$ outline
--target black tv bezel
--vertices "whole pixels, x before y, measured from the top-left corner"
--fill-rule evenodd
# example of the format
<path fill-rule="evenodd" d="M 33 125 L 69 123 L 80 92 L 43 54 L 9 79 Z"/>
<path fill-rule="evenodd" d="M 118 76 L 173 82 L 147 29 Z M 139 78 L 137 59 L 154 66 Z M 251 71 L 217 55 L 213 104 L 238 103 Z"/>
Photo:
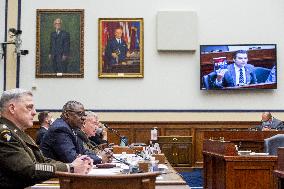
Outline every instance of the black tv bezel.
<path fill-rule="evenodd" d="M 207 45 L 199 45 L 199 58 L 200 74 L 199 78 L 200 82 L 200 90 L 203 91 L 223 91 L 233 90 L 231 91 L 238 90 L 274 90 L 278 88 L 278 81 L 277 77 L 278 73 L 278 69 L 277 63 L 278 65 L 277 54 L 277 44 L 275 43 L 268 43 L 260 44 L 254 43 L 256 44 L 219 44 L 211 45 L 213 44 Z M 271 45 L 275 46 L 275 50 L 276 54 L 275 53 L 275 58 L 276 74 L 276 81 L 275 88 L 233 88 L 227 89 L 229 88 L 221 89 L 223 88 L 217 89 L 218 88 L 210 89 L 206 89 L 202 88 L 202 78 L 201 59 L 201 53 L 202 55 L 201 47 L 204 46 L 270 46 L 268 45 L 273 46 Z"/>

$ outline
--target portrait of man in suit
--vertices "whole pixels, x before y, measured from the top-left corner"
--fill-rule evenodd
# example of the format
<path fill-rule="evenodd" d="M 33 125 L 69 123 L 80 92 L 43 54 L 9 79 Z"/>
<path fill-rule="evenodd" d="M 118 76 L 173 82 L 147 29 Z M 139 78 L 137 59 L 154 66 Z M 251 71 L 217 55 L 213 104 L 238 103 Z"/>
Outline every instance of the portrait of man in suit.
<path fill-rule="evenodd" d="M 100 18 L 99 23 L 99 77 L 143 77 L 143 18 L 133 19 L 130 18 L 126 19 L 122 19 Z"/>
<path fill-rule="evenodd" d="M 122 38 L 123 28 L 121 27 L 119 27 L 115 29 L 114 36 L 115 34 L 114 38 L 110 39 L 107 44 L 105 51 L 106 60 L 107 64 L 126 64 L 126 57 L 129 57 L 130 55 L 126 42 Z"/>
<path fill-rule="evenodd" d="M 62 21 L 59 17 L 54 20 L 54 26 L 55 30 L 51 33 L 50 40 L 49 58 L 52 62 L 53 70 L 56 73 L 66 73 L 67 71 L 68 58 L 70 50 L 70 33 L 65 31 L 61 29 Z"/>
<path fill-rule="evenodd" d="M 83 15 L 84 11 L 79 9 L 78 10 L 68 9 L 61 10 L 55 9 L 54 10 L 48 9 L 38 9 L 37 12 L 37 36 L 36 63 L 36 77 L 83 77 L 83 44 L 84 40 L 83 33 Z"/>

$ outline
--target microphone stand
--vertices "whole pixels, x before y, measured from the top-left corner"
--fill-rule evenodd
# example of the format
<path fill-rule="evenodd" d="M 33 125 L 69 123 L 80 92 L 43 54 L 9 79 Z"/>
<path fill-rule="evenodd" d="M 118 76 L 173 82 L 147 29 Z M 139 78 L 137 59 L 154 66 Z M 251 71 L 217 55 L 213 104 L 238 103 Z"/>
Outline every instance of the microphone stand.
<path fill-rule="evenodd" d="M 103 124 L 105 128 L 106 128 L 111 132 L 115 134 L 117 136 L 126 144 L 127 142 L 124 137 L 125 136 L 121 136 L 118 131 L 114 129 L 109 127 L 107 124 Z M 141 154 L 142 153 L 131 146 L 129 145 L 128 147 L 133 150 L 134 150 L 135 154 L 136 155 L 142 157 L 144 160 L 144 156 Z"/>
<path fill-rule="evenodd" d="M 104 153 L 110 154 L 109 152 L 102 148 L 102 147 L 98 145 L 94 142 L 88 139 L 88 141 L 90 144 L 90 145 L 94 146 L 94 147 L 99 149 L 100 150 L 106 152 Z M 116 160 L 119 161 L 119 162 L 124 164 L 130 166 L 130 163 L 127 162 L 123 160 L 116 158 L 112 153 L 111 156 L 111 157 Z"/>
<path fill-rule="evenodd" d="M 106 125 L 108 124 L 103 124 L 105 128 L 106 128 L 111 132 L 113 133 L 117 136 L 126 144 L 127 142 L 124 137 L 120 135 L 118 131 L 114 129 L 109 127 L 109 126 Z"/>
<path fill-rule="evenodd" d="M 126 165 L 130 166 L 130 164 L 128 162 L 118 159 L 111 154 L 100 146 L 98 145 L 94 142 L 88 139 L 88 137 L 84 134 L 82 130 L 78 129 L 80 130 L 77 130 L 76 135 L 81 138 L 81 140 L 87 144 L 87 146 L 93 150 L 95 149 L 93 148 L 96 148 L 106 153 L 106 154 L 110 154 L 112 158 Z"/>

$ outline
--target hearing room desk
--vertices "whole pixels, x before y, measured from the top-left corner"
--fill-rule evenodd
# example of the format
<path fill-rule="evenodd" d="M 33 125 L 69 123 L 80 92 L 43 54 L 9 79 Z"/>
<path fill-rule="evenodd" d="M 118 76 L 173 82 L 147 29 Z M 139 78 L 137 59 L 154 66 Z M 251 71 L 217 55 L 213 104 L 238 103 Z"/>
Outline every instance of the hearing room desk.
<path fill-rule="evenodd" d="M 205 140 L 203 148 L 204 166 L 204 188 L 209 189 L 277 189 L 276 179 L 273 175 L 273 171 L 277 166 L 277 156 L 269 156 L 253 155 L 239 156 L 236 150 L 234 143 L 209 140 Z"/>
<path fill-rule="evenodd" d="M 284 131 L 245 131 L 241 130 L 243 131 L 205 131 L 204 134 L 204 140 L 207 139 L 211 139 L 218 140 L 221 138 L 225 140 L 226 141 L 230 141 L 237 145 L 239 149 L 237 150 L 250 150 L 253 152 L 264 152 L 264 139 L 269 138 L 275 135 L 280 134 L 284 134 Z"/>
<path fill-rule="evenodd" d="M 173 168 L 170 164 L 166 164 L 168 168 L 167 174 L 163 174 L 159 177 L 156 178 L 156 184 L 155 189 L 190 189 L 190 188 L 187 184 L 182 178 Z M 29 188 L 34 189 L 59 189 L 60 187 L 58 179 L 53 179 L 44 182 L 40 184 L 37 184 Z"/>

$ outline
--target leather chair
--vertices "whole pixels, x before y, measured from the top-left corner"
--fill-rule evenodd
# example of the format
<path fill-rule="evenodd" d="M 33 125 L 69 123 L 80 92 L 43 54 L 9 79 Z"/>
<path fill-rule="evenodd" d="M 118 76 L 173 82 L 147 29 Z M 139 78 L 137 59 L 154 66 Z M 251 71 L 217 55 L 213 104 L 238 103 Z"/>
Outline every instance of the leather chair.
<path fill-rule="evenodd" d="M 255 67 L 255 71 L 254 69 L 256 76 L 258 84 L 259 83 L 265 83 L 270 73 L 271 69 L 260 67 Z"/>
<path fill-rule="evenodd" d="M 212 72 L 208 74 L 203 76 L 202 79 L 203 88 L 208 89 L 206 90 L 211 89 L 213 88 L 213 84 L 215 81 L 217 76 L 216 72 Z"/>
<path fill-rule="evenodd" d="M 279 134 L 275 135 L 269 138 L 265 139 L 264 140 L 264 151 L 265 153 L 269 153 L 269 155 L 277 155 L 277 151 L 278 147 L 284 147 L 284 134 Z"/>
<path fill-rule="evenodd" d="M 160 172 L 152 172 L 142 173 L 128 174 L 106 175 L 84 175 L 72 173 L 62 172 L 56 172 L 56 175 L 59 179 L 60 185 L 60 189 L 80 189 L 78 188 L 87 189 L 155 189 L 156 176 L 160 175 Z"/>

